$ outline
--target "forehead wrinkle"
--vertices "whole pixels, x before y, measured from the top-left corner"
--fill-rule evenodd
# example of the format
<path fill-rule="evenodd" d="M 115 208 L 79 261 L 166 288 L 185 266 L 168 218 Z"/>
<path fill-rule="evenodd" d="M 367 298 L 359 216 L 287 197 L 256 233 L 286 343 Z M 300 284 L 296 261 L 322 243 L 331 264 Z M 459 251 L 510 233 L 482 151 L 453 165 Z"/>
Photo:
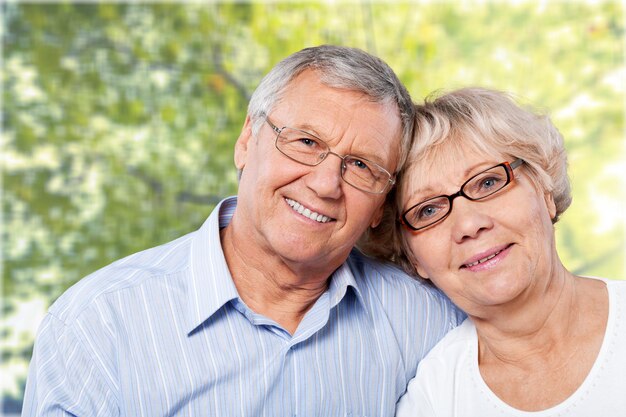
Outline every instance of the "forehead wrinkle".
<path fill-rule="evenodd" d="M 351 154 L 362 157 L 376 163 L 388 170 L 392 175 L 397 168 L 397 163 L 400 158 L 399 154 L 401 150 L 401 131 L 397 131 L 390 135 L 385 132 L 379 132 L 381 136 L 376 136 L 368 135 L 365 142 L 355 139 L 352 143 L 351 150 Z M 386 165 L 394 163 L 393 167 Z M 357 151 L 353 151 L 356 146 Z"/>
<path fill-rule="evenodd" d="M 350 136 L 349 154 L 355 156 L 363 158 L 376 163 L 393 174 L 397 166 L 401 146 L 402 130 L 402 125 L 398 109 L 396 105 L 387 101 L 379 102 L 364 94 L 359 100 L 375 104 L 375 108 L 366 107 L 364 111 L 360 111 L 359 107 L 354 109 L 345 129 L 346 133 L 353 128 L 358 136 Z M 386 130 L 389 116 L 396 122 L 392 133 Z M 375 120 L 370 129 L 366 130 L 362 128 L 362 121 L 369 121 L 370 119 Z M 387 166 L 393 163 L 393 167 Z"/>

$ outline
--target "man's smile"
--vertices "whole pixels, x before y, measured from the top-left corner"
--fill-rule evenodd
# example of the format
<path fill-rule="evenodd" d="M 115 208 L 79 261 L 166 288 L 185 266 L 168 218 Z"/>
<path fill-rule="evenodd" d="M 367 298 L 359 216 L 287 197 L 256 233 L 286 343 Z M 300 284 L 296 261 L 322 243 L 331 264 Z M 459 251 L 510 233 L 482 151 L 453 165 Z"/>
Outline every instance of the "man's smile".
<path fill-rule="evenodd" d="M 290 207 L 295 211 L 303 216 L 320 223 L 326 223 L 331 221 L 335 219 L 329 218 L 329 217 L 319 213 L 312 211 L 296 201 L 285 197 L 285 200 Z"/>

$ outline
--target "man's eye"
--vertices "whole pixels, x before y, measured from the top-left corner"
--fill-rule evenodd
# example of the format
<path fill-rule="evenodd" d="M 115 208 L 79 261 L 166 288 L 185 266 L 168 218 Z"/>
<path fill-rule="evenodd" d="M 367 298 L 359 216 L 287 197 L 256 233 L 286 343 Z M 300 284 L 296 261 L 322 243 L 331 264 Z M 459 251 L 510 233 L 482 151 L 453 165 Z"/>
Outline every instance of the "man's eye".
<path fill-rule="evenodd" d="M 299 142 L 308 147 L 313 147 L 317 145 L 317 141 L 316 141 L 313 139 L 304 137 L 299 139 Z"/>
<path fill-rule="evenodd" d="M 354 158 L 349 160 L 349 163 L 356 168 L 363 170 L 365 170 L 369 169 L 369 167 L 366 162 L 362 161 L 363 160 L 355 159 Z"/>

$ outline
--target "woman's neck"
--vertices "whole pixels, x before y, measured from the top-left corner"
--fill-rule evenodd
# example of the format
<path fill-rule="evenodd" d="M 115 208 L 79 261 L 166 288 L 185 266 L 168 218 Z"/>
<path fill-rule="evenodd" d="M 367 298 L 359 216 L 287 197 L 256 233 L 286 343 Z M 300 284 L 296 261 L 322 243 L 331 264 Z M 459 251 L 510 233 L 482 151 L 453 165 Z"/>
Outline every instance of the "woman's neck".
<path fill-rule="evenodd" d="M 602 345 L 608 317 L 608 293 L 604 281 L 575 277 L 565 270 L 547 289 L 542 296 L 535 296 L 525 302 L 525 309 L 502 310 L 497 318 L 476 320 L 479 350 L 478 359 L 480 372 L 484 380 L 496 395 L 511 406 L 528 411 L 544 410 L 560 403 L 570 396 L 582 383 L 593 366 Z"/>
<path fill-rule="evenodd" d="M 579 300 L 580 294 L 578 287 L 578 279 L 563 268 L 544 284 L 539 284 L 530 289 L 516 300 L 506 305 L 491 307 L 480 312 L 480 316 L 471 316 L 476 326 L 481 348 L 481 355 L 488 352 L 500 358 L 518 359 L 533 356 L 533 352 L 542 353 L 563 341 L 579 324 L 580 305 Z"/>

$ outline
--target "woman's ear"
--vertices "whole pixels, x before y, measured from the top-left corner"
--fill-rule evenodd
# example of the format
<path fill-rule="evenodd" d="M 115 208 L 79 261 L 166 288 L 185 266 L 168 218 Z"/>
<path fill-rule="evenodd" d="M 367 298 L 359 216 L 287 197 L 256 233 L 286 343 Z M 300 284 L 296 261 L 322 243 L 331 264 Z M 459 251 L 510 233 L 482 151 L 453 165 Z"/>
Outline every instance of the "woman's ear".
<path fill-rule="evenodd" d="M 408 250 L 404 249 L 405 254 L 409 261 L 412 265 L 419 276 L 424 279 L 430 280 L 430 278 L 428 274 L 425 269 L 424 269 L 410 250 Z"/>
<path fill-rule="evenodd" d="M 554 220 L 556 216 L 556 207 L 552 193 L 546 192 L 544 195 L 545 204 L 551 220 Z"/>
<path fill-rule="evenodd" d="M 427 273 L 417 262 L 413 262 L 413 265 L 419 276 L 424 279 L 430 280 L 430 278 Z"/>

